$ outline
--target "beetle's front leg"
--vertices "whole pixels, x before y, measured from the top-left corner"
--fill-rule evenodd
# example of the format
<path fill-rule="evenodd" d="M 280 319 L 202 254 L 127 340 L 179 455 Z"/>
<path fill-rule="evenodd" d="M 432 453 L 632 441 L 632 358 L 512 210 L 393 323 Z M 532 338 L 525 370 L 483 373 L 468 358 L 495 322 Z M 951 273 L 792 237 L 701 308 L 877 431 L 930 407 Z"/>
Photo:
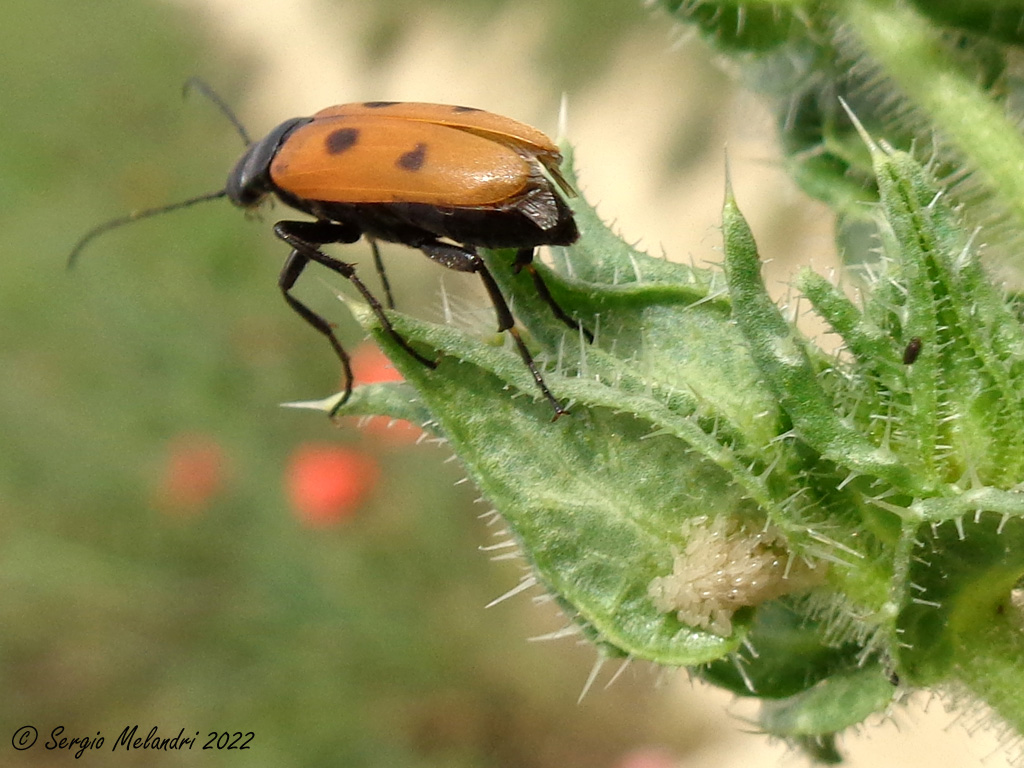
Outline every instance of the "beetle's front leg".
<path fill-rule="evenodd" d="M 333 418 L 337 412 L 350 398 L 353 387 L 353 377 L 350 358 L 334 333 L 330 323 L 292 295 L 291 290 L 310 260 L 308 256 L 295 248 L 286 260 L 279 277 L 278 284 L 288 305 L 313 328 L 327 338 L 341 363 L 344 375 L 344 394 L 332 409 L 329 415 Z"/>
<path fill-rule="evenodd" d="M 342 243 L 347 244 L 357 242 L 362 236 L 361 230 L 350 225 L 337 223 L 324 220 L 315 221 L 279 221 L 274 226 L 275 235 L 296 249 L 300 249 L 334 243 Z"/>
<path fill-rule="evenodd" d="M 323 244 L 341 242 L 355 242 L 362 234 L 350 226 L 321 221 L 311 222 L 281 221 L 274 226 L 275 234 L 293 248 L 279 282 L 290 306 L 316 330 L 327 337 L 343 365 L 346 377 L 346 392 L 331 411 L 333 417 L 351 394 L 352 376 L 348 356 L 341 346 L 327 321 L 290 295 L 290 290 L 307 264 L 312 261 L 320 264 L 343 277 L 353 284 L 375 314 L 386 332 L 405 350 L 414 358 L 429 368 L 436 368 L 437 362 L 427 358 L 418 352 L 395 330 L 380 303 L 356 274 L 354 265 L 329 256 L 318 247 Z"/>

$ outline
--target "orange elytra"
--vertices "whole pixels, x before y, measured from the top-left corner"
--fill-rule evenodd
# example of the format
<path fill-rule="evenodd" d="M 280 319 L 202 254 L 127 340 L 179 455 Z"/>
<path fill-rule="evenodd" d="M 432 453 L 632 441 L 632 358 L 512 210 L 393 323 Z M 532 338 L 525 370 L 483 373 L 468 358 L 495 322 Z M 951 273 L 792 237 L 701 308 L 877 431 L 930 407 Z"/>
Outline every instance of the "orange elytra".
<path fill-rule="evenodd" d="M 85 245 L 98 235 L 129 222 L 224 196 L 241 208 L 254 208 L 269 196 L 313 217 L 314 221 L 278 221 L 274 233 L 292 248 L 277 282 L 288 305 L 329 341 L 344 368 L 344 393 L 332 409 L 333 417 L 352 394 L 351 360 L 326 320 L 290 294 L 296 280 L 312 260 L 350 280 L 377 315 L 384 329 L 409 354 L 431 368 L 437 364 L 412 348 L 392 327 L 384 308 L 357 276 L 353 265 L 323 253 L 322 246 L 335 243 L 352 243 L 365 236 L 371 243 L 390 309 L 394 306 L 376 245 L 377 240 L 406 244 L 447 268 L 479 274 L 497 313 L 499 330 L 508 330 L 540 391 L 554 408 L 555 418 L 566 412 L 549 390 L 519 334 L 509 308 L 496 281 L 476 251 L 478 247 L 517 249 L 512 270 L 528 269 L 538 293 L 560 320 L 592 341 L 592 335 L 556 303 L 532 263 L 537 245 L 571 245 L 579 234 L 565 197 L 575 194 L 558 169 L 562 158 L 557 146 L 540 131 L 506 117 L 473 108 L 435 104 L 381 101 L 339 105 L 281 123 L 262 139 L 253 143 L 225 103 L 201 81 L 193 80 L 186 85 L 203 91 L 229 118 L 249 145 L 229 174 L 225 189 L 166 206 L 140 211 L 105 223 L 88 232 L 74 248 L 68 262 L 73 263 Z"/>

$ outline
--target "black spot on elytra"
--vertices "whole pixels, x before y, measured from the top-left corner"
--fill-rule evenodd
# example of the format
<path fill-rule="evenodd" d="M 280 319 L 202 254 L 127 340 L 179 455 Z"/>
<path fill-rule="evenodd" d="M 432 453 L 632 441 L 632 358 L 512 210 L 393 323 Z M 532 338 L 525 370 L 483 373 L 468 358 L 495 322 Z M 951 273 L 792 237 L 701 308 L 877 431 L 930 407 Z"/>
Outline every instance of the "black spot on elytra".
<path fill-rule="evenodd" d="M 460 106 L 453 106 L 452 110 L 454 113 L 475 112 L 482 112 L 483 110 L 476 108 L 472 107 Z"/>
<path fill-rule="evenodd" d="M 369 101 L 362 104 L 365 107 L 374 109 L 377 108 L 381 108 L 391 106 L 400 103 L 393 101 Z"/>
<path fill-rule="evenodd" d="M 359 129 L 350 127 L 346 128 L 340 128 L 328 134 L 325 140 L 325 148 L 328 154 L 335 155 L 340 154 L 346 151 L 356 144 L 359 138 Z"/>
<path fill-rule="evenodd" d="M 425 143 L 418 143 L 415 148 L 400 155 L 396 163 L 397 167 L 407 171 L 419 171 L 425 163 L 427 147 Z"/>

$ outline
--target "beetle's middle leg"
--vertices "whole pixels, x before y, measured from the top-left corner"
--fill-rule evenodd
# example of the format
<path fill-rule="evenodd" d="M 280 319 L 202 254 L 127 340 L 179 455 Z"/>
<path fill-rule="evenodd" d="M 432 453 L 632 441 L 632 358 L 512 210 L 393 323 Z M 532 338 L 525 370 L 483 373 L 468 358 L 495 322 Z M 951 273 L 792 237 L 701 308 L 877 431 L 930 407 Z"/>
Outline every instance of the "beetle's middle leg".
<path fill-rule="evenodd" d="M 421 251 L 432 260 L 448 268 L 459 271 L 476 273 L 480 276 L 496 311 L 499 331 L 508 331 L 515 343 L 519 353 L 543 395 L 553 407 L 555 414 L 553 420 L 567 412 L 549 390 L 530 353 L 520 335 L 509 307 L 495 279 L 480 256 L 471 248 L 434 241 L 429 241 L 418 246 Z"/>

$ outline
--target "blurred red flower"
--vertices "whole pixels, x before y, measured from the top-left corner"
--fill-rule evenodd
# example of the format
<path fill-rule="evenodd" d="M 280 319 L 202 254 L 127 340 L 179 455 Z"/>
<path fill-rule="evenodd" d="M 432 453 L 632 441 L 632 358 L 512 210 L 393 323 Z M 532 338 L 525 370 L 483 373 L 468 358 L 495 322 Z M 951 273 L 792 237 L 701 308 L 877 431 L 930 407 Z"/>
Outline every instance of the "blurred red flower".
<path fill-rule="evenodd" d="M 625 755 L 615 764 L 615 768 L 681 768 L 681 764 L 668 750 L 655 746 L 639 748 Z"/>
<path fill-rule="evenodd" d="M 286 473 L 286 491 L 293 510 L 300 520 L 309 527 L 320 528 L 338 523 L 352 516 L 376 486 L 381 470 L 375 459 L 358 451 L 329 443 L 309 443 L 299 447 L 290 458 Z"/>
<path fill-rule="evenodd" d="M 359 345 L 353 353 L 351 361 L 355 383 L 359 385 L 405 380 L 375 343 L 367 341 Z M 357 426 L 365 433 L 392 444 L 406 444 L 417 441 L 422 434 L 421 428 L 405 420 L 395 419 L 385 416 L 376 416 L 368 418 L 357 417 Z"/>
<path fill-rule="evenodd" d="M 354 376 L 358 384 L 365 384 L 404 380 L 403 376 L 397 370 L 376 344 L 370 341 L 363 341 L 355 350 L 352 355 L 352 365 Z"/>
<path fill-rule="evenodd" d="M 176 436 L 170 441 L 155 495 L 157 505 L 169 512 L 180 515 L 192 515 L 203 511 L 214 497 L 223 491 L 227 474 L 227 462 L 222 447 L 214 437 L 197 433 L 185 433 Z"/>

